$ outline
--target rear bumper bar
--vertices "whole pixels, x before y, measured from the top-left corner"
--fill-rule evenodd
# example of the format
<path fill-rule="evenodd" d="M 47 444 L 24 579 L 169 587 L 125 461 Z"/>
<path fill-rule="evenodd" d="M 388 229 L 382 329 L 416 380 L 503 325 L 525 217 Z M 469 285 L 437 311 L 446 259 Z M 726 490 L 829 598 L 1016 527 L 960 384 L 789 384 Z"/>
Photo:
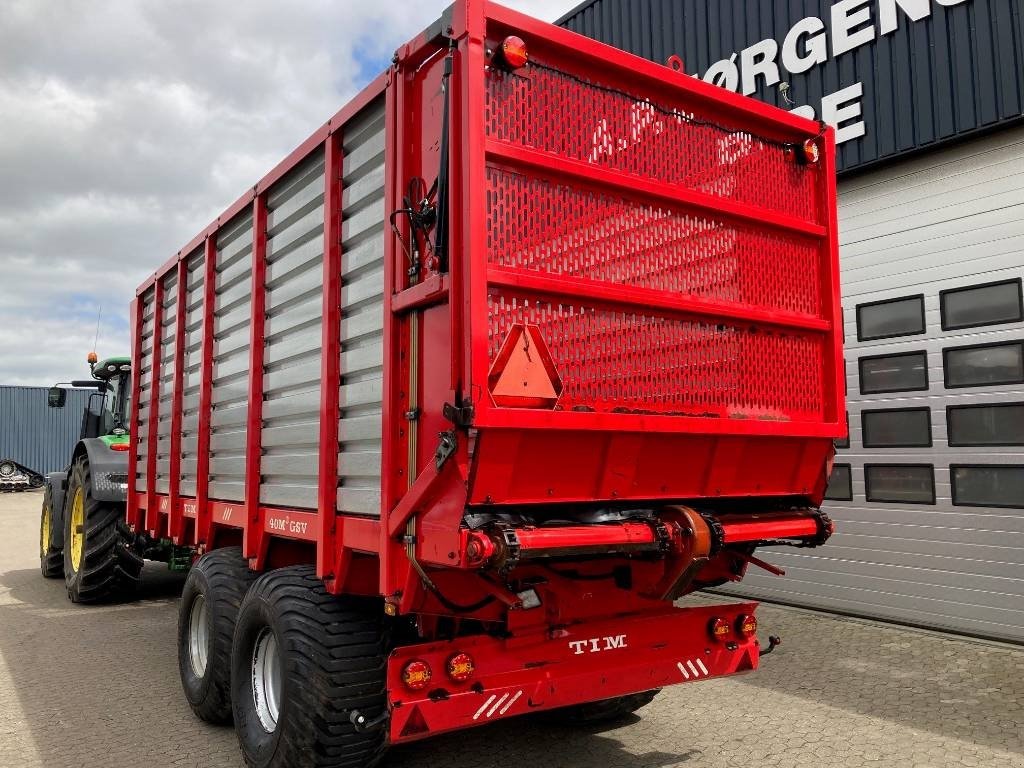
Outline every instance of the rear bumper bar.
<path fill-rule="evenodd" d="M 756 603 L 667 609 L 651 613 L 535 631 L 506 638 L 478 636 L 398 648 L 388 661 L 389 731 L 391 743 L 405 742 L 522 714 L 596 701 L 678 684 L 750 671 L 758 666 L 759 650 L 756 638 L 743 639 L 736 633 L 713 641 L 707 629 L 714 618 L 725 618 L 734 629 L 740 616 L 754 613 Z M 432 671 L 430 683 L 422 690 L 410 691 L 401 680 L 404 667 L 413 660 L 426 662 Z M 469 681 L 454 683 L 445 675 L 447 662 L 457 652 L 471 655 L 475 669 Z"/>

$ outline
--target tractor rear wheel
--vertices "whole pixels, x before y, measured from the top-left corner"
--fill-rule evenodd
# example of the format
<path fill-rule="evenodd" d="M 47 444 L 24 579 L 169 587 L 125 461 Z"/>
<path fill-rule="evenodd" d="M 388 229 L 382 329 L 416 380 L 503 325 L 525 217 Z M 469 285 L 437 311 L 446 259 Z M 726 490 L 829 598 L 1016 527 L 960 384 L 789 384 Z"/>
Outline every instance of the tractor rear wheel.
<path fill-rule="evenodd" d="M 386 711 L 386 668 L 390 634 L 379 600 L 329 595 L 311 566 L 294 566 L 265 573 L 253 584 L 242 604 L 235 632 L 231 662 L 231 685 L 235 727 L 246 764 L 252 768 L 284 768 L 288 766 L 362 768 L 375 765 L 383 755 L 386 742 L 386 727 L 358 731 L 353 723 L 356 711 L 370 722 Z"/>
<path fill-rule="evenodd" d="M 226 547 L 209 552 L 198 559 L 191 569 L 183 589 L 178 622 L 178 664 L 183 689 L 190 706 L 199 718 L 210 723 L 229 723 L 232 717 L 230 693 L 230 662 L 233 637 L 240 606 L 249 588 L 257 577 L 248 567 L 239 547 Z"/>
<path fill-rule="evenodd" d="M 73 465 L 69 478 L 66 503 L 64 549 L 64 573 L 69 598 L 74 602 L 91 603 L 113 601 L 133 597 L 140 583 L 144 559 L 131 548 L 131 538 L 125 520 L 124 504 L 97 501 L 92 494 L 92 481 L 88 459 L 83 456 Z"/>
<path fill-rule="evenodd" d="M 62 550 L 53 545 L 55 529 L 55 518 L 51 491 L 48 485 L 44 491 L 41 513 L 40 526 L 40 566 L 42 574 L 45 578 L 58 578 L 63 576 L 64 558 Z"/>
<path fill-rule="evenodd" d="M 661 689 L 655 689 L 649 691 L 551 710 L 542 714 L 542 718 L 548 722 L 566 725 L 587 725 L 611 723 L 623 719 L 653 701 Z"/>

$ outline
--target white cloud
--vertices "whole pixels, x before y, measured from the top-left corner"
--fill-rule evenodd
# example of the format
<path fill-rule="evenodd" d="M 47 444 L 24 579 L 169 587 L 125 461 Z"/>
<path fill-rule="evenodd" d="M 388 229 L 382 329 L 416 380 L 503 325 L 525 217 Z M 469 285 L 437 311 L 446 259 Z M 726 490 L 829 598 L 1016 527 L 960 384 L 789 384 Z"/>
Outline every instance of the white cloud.
<path fill-rule="evenodd" d="M 179 0 L 151 3 L 122 0 L 94 2 L 6 0 L 0 32 L 0 384 L 46 384 L 82 375 L 95 331 L 96 315 L 102 306 L 100 355 L 128 352 L 128 306 L 138 284 L 349 99 L 389 59 L 392 51 L 438 18 L 448 0 L 415 3 L 319 0 L 283 4 L 262 0 L 242 4 Z M 506 4 L 550 22 L 575 5 L 574 0 L 508 0 Z"/>

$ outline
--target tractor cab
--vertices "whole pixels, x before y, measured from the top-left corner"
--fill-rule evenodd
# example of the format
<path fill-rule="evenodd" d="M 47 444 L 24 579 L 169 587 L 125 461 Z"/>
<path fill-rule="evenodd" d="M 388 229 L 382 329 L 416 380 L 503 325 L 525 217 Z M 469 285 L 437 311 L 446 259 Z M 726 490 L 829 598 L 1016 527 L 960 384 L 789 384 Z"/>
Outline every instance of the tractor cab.
<path fill-rule="evenodd" d="M 79 380 L 68 382 L 71 387 L 95 389 L 82 416 L 81 439 L 100 438 L 109 446 L 128 443 L 131 388 L 130 383 L 131 370 L 130 357 L 111 357 L 99 360 L 95 352 L 91 352 L 88 357 L 92 379 L 88 380 Z M 62 408 L 66 401 L 66 389 L 59 384 L 49 390 L 48 403 L 51 407 Z"/>

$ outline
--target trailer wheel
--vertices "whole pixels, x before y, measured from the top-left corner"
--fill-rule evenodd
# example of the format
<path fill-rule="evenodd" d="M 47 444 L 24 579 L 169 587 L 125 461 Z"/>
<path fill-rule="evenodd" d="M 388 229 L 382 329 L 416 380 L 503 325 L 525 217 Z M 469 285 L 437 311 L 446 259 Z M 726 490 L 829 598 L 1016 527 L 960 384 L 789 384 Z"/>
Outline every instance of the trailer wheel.
<path fill-rule="evenodd" d="M 652 702 L 661 689 L 655 689 L 649 691 L 552 710 L 542 713 L 541 717 L 547 722 L 564 725 L 588 725 L 610 723 L 624 718 Z"/>
<path fill-rule="evenodd" d="M 130 535 L 125 520 L 124 505 L 98 501 L 93 498 L 91 476 L 88 460 L 84 455 L 74 464 L 70 473 L 66 503 L 64 549 L 64 571 L 68 595 L 73 602 L 92 603 L 125 599 L 134 595 L 140 583 L 144 559 L 132 549 Z"/>
<path fill-rule="evenodd" d="M 235 631 L 231 662 L 231 689 L 235 728 L 246 764 L 252 768 L 284 768 L 288 766 L 365 768 L 377 764 L 386 746 L 386 726 L 357 732 L 350 718 L 356 710 L 371 721 L 386 710 L 386 670 L 389 634 L 379 600 L 328 595 L 311 566 L 296 566 L 268 572 L 253 584 L 242 604 Z"/>
<path fill-rule="evenodd" d="M 51 488 L 45 487 L 41 511 L 40 528 L 40 566 L 42 574 L 45 578 L 58 578 L 63 576 L 64 559 L 63 551 L 53 545 L 55 519 L 53 511 Z"/>
<path fill-rule="evenodd" d="M 232 641 L 239 610 L 246 593 L 257 576 L 248 567 L 239 546 L 213 550 L 199 558 L 191 569 L 183 589 L 178 622 L 178 664 L 183 691 L 192 709 L 199 718 L 207 722 L 222 724 L 230 722 L 232 716 L 230 694 L 230 664 Z"/>

